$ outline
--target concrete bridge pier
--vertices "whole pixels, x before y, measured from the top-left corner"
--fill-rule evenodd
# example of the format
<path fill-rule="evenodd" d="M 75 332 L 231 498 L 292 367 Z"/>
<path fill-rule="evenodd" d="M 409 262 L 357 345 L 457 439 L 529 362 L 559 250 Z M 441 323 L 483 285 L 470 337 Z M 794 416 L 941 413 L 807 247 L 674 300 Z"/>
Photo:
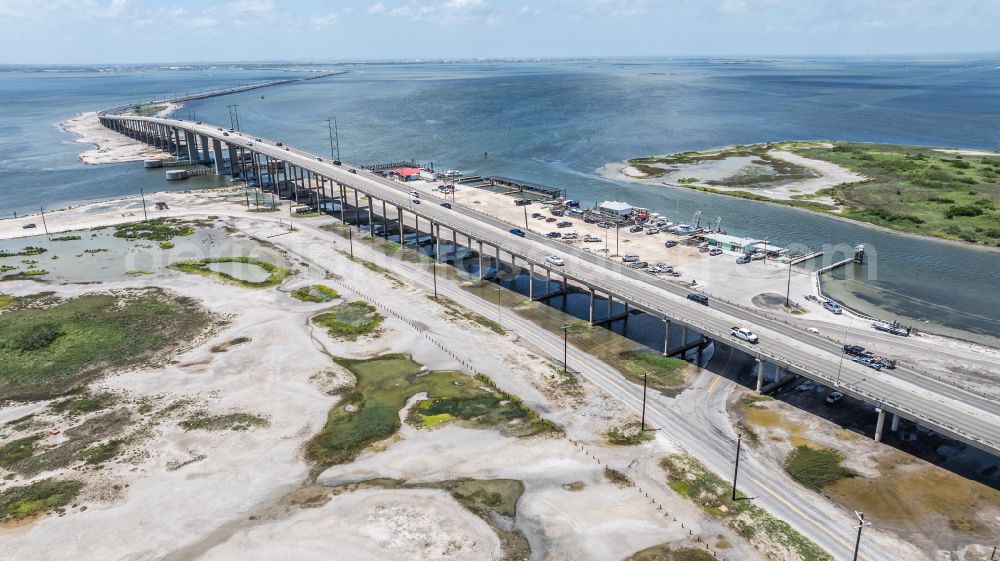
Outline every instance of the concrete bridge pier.
<path fill-rule="evenodd" d="M 595 298 L 595 291 L 593 287 L 589 287 L 589 322 L 592 327 L 594 324 Z"/>
<path fill-rule="evenodd" d="M 196 148 L 194 140 L 194 134 L 189 131 L 185 131 L 185 140 L 187 155 L 189 161 L 193 162 L 197 159 L 197 155 Z"/>
<path fill-rule="evenodd" d="M 386 201 L 382 199 L 382 216 L 383 234 L 383 238 L 387 240 L 388 238 L 388 225 L 387 210 Z"/>
<path fill-rule="evenodd" d="M 767 364 L 765 360 L 758 356 L 757 361 L 757 378 L 756 391 L 758 394 L 762 392 L 764 381 L 764 373 L 766 369 Z"/>
<path fill-rule="evenodd" d="M 668 317 L 664 316 L 663 320 L 665 330 L 663 348 L 663 355 L 668 357 L 669 353 L 669 345 L 670 335 L 671 321 Z"/>
<path fill-rule="evenodd" d="M 224 160 L 221 141 L 217 140 L 213 140 L 213 148 L 215 160 L 214 163 L 214 170 L 216 175 L 224 175 Z"/>
<path fill-rule="evenodd" d="M 875 442 L 881 442 L 883 432 L 885 417 L 885 410 L 877 407 L 876 411 L 878 415 L 877 420 L 874 438 Z"/>
<path fill-rule="evenodd" d="M 529 262 L 529 275 L 528 284 L 529 300 L 533 300 L 534 296 L 534 282 L 535 278 L 534 269 L 534 264 Z"/>
<path fill-rule="evenodd" d="M 480 240 L 478 243 L 479 251 L 478 250 L 479 265 L 479 280 L 482 281 L 483 279 L 484 260 L 483 253 L 483 244 Z"/>
<path fill-rule="evenodd" d="M 201 154 L 200 159 L 206 160 L 210 160 L 209 148 L 209 144 L 207 135 L 199 135 Z"/>
<path fill-rule="evenodd" d="M 891 431 L 895 432 L 898 430 L 899 426 L 899 415 L 895 413 L 892 414 L 891 427 Z"/>
<path fill-rule="evenodd" d="M 237 148 L 234 144 L 227 143 L 226 145 L 229 156 L 229 175 L 234 178 L 239 177 L 244 180 L 242 170 L 242 161 L 239 157 Z M 239 176 L 237 176 L 237 165 L 239 165 L 240 171 Z"/>
<path fill-rule="evenodd" d="M 172 153 L 179 158 L 181 155 L 181 129 L 172 126 L 172 133 L 171 137 L 172 147 Z"/>
<path fill-rule="evenodd" d="M 368 217 L 369 235 L 374 237 L 373 224 L 373 199 L 369 195 L 368 200 Z"/>

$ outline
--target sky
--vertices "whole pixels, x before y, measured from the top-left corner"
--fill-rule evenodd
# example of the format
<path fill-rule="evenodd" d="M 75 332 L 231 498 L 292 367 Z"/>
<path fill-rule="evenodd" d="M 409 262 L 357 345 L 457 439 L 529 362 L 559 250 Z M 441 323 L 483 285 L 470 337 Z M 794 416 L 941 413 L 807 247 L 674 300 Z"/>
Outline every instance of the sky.
<path fill-rule="evenodd" d="M 1000 54 L 1000 0 L 332 0 L 0 0 L 0 64 L 81 64 L 246 61 L 328 61 L 505 58 L 861 55 L 865 56 L 972 53 Z"/>

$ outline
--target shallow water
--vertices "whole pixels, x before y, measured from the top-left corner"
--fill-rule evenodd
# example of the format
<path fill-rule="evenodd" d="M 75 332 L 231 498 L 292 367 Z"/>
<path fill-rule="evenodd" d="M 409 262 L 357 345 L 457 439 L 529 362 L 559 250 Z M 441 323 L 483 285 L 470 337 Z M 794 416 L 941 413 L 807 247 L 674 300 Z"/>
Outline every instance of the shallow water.
<path fill-rule="evenodd" d="M 270 273 L 258 265 L 252 263 L 234 262 L 216 262 L 206 264 L 206 268 L 213 271 L 227 274 L 239 280 L 250 282 L 261 282 L 265 281 L 270 277 Z"/>

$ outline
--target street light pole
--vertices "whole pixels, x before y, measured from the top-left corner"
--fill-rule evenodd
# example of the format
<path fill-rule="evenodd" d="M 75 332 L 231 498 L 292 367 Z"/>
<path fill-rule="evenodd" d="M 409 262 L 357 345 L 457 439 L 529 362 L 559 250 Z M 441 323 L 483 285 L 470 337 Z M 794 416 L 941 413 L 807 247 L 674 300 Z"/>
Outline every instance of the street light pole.
<path fill-rule="evenodd" d="M 500 283 L 499 272 L 498 270 L 497 287 L 497 292 L 498 296 L 497 300 L 498 304 L 498 323 L 502 328 L 502 312 L 501 295 L 501 291 L 502 287 Z M 499 264 L 498 267 L 499 270 Z"/>
<path fill-rule="evenodd" d="M 860 542 L 863 528 L 871 523 L 865 520 L 865 516 L 863 512 L 856 512 L 859 522 L 858 531 L 853 559 L 853 561 L 857 561 L 858 558 Z"/>
<path fill-rule="evenodd" d="M 144 196 L 144 192 L 142 187 L 140 187 L 140 193 L 141 197 L 144 216 L 144 221 L 148 221 L 148 217 Z"/>
<path fill-rule="evenodd" d="M 839 387 L 842 368 L 844 362 L 844 358 L 845 354 L 844 349 L 841 349 L 840 361 L 838 366 L 837 377 L 835 383 L 835 387 Z M 845 330 L 845 334 L 843 344 L 845 347 L 847 344 L 847 339 L 850 330 L 853 324 L 854 316 L 852 316 L 849 322 L 848 326 Z"/>
<path fill-rule="evenodd" d="M 790 286 L 792 266 L 792 260 L 789 256 L 788 277 L 786 289 L 786 304 L 785 302 L 786 307 L 790 306 Z"/>
<path fill-rule="evenodd" d="M 436 268 L 437 262 L 436 259 L 432 266 L 433 287 L 434 295 L 434 299 L 437 300 L 438 296 L 437 286 L 436 273 Z"/>
<path fill-rule="evenodd" d="M 49 236 L 49 232 L 47 228 L 47 224 L 45 218 L 44 212 L 44 208 L 40 206 L 40 208 L 41 218 L 43 223 L 43 227 L 45 231 L 45 235 L 48 237 Z"/>
<path fill-rule="evenodd" d="M 620 223 L 616 223 L 616 255 L 619 255 L 619 241 Z"/>

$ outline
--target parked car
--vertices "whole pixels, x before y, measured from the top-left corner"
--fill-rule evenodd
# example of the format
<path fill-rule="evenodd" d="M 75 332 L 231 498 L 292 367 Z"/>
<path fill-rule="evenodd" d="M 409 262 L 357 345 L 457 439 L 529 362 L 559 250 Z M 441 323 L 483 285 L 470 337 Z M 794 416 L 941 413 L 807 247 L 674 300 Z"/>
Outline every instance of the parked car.
<path fill-rule="evenodd" d="M 766 258 L 766 254 L 764 253 L 755 253 L 751 255 L 751 260 L 762 260 Z"/>
<path fill-rule="evenodd" d="M 636 261 L 628 264 L 628 267 L 635 269 L 643 269 L 648 267 L 648 263 L 644 261 Z"/>
<path fill-rule="evenodd" d="M 557 219 L 553 217 L 550 217 L 545 219 L 547 223 L 552 223 L 556 222 Z"/>
<path fill-rule="evenodd" d="M 558 229 L 559 228 L 564 228 L 573 226 L 571 221 L 562 221 L 557 224 Z"/>
<path fill-rule="evenodd" d="M 601 228 L 605 229 L 609 229 L 613 227 L 614 226 L 612 223 L 608 222 L 600 222 L 596 225 Z"/>
<path fill-rule="evenodd" d="M 648 235 L 652 235 L 656 234 L 660 232 L 660 229 L 656 227 L 649 227 L 651 228 L 646 228 L 645 233 Z"/>
<path fill-rule="evenodd" d="M 556 231 L 552 231 L 548 233 L 547 232 L 546 237 L 551 238 L 560 238 L 562 234 Z"/>
<path fill-rule="evenodd" d="M 676 240 L 668 240 L 664 242 L 665 247 L 670 248 L 674 247 L 678 244 Z"/>
<path fill-rule="evenodd" d="M 835 391 L 830 393 L 826 398 L 826 402 L 830 404 L 834 404 L 838 402 L 844 398 L 844 394 Z"/>
<path fill-rule="evenodd" d="M 549 255 L 545 258 L 548 263 L 557 266 L 562 266 L 565 264 L 563 259 L 556 255 Z"/>
<path fill-rule="evenodd" d="M 754 344 L 758 343 L 758 338 L 753 332 L 748 329 L 736 326 L 732 327 L 730 332 L 732 336 L 750 343 Z"/>
<path fill-rule="evenodd" d="M 639 256 L 637 255 L 625 255 L 621 257 L 621 260 L 626 263 L 639 261 Z"/>
<path fill-rule="evenodd" d="M 643 231 L 643 227 L 639 225 L 634 225 L 636 226 L 632 226 L 629 230 L 630 233 L 638 233 Z"/>
<path fill-rule="evenodd" d="M 276 146 L 280 147 L 284 145 L 283 144 L 282 142 L 278 142 L 277 141 Z"/>
<path fill-rule="evenodd" d="M 545 217 L 541 213 L 535 212 L 536 213 L 532 213 L 531 216 L 534 219 L 544 219 Z"/>
<path fill-rule="evenodd" d="M 598 242 L 602 241 L 602 238 L 589 234 L 587 234 L 584 239 L 584 242 Z"/>
<path fill-rule="evenodd" d="M 687 299 L 691 300 L 700 304 L 707 306 L 709 303 L 709 299 L 706 295 L 699 293 L 691 293 L 687 295 Z"/>
<path fill-rule="evenodd" d="M 229 136 L 229 133 L 227 132 L 223 132 L 223 135 L 227 137 Z"/>
<path fill-rule="evenodd" d="M 662 263 L 658 263 L 652 266 L 651 271 L 655 273 L 668 273 L 672 271 L 673 267 L 669 265 Z"/>
<path fill-rule="evenodd" d="M 445 208 L 451 209 L 452 208 L 452 204 L 448 202 L 443 202 L 439 205 Z M 351 171 L 354 172 L 354 170 Z"/>
<path fill-rule="evenodd" d="M 571 231 L 566 233 L 562 235 L 562 239 L 565 240 L 570 240 L 577 239 L 578 235 L 575 231 Z"/>
<path fill-rule="evenodd" d="M 709 252 L 709 256 L 714 256 L 719 255 L 723 253 L 723 250 L 719 248 L 712 248 Z"/>
<path fill-rule="evenodd" d="M 32 229 L 37 227 L 35 223 L 29 223 L 22 226 L 23 229 Z"/>
<path fill-rule="evenodd" d="M 710 252 L 710 248 L 707 246 L 699 246 L 698 251 L 701 253 L 706 253 Z"/>
<path fill-rule="evenodd" d="M 512 234 L 516 236 L 522 237 L 526 236 L 525 232 L 519 228 L 512 228 L 508 231 Z"/>
<path fill-rule="evenodd" d="M 519 198 L 514 201 L 516 206 L 526 206 L 531 204 L 531 199 L 525 198 Z"/>
<path fill-rule="evenodd" d="M 828 300 L 823 303 L 823 307 L 827 310 L 836 315 L 841 315 L 843 311 L 842 307 L 838 303 L 833 301 Z"/>
<path fill-rule="evenodd" d="M 752 258 L 748 255 L 744 254 L 737 258 L 736 263 L 739 264 L 745 264 L 750 262 Z"/>

